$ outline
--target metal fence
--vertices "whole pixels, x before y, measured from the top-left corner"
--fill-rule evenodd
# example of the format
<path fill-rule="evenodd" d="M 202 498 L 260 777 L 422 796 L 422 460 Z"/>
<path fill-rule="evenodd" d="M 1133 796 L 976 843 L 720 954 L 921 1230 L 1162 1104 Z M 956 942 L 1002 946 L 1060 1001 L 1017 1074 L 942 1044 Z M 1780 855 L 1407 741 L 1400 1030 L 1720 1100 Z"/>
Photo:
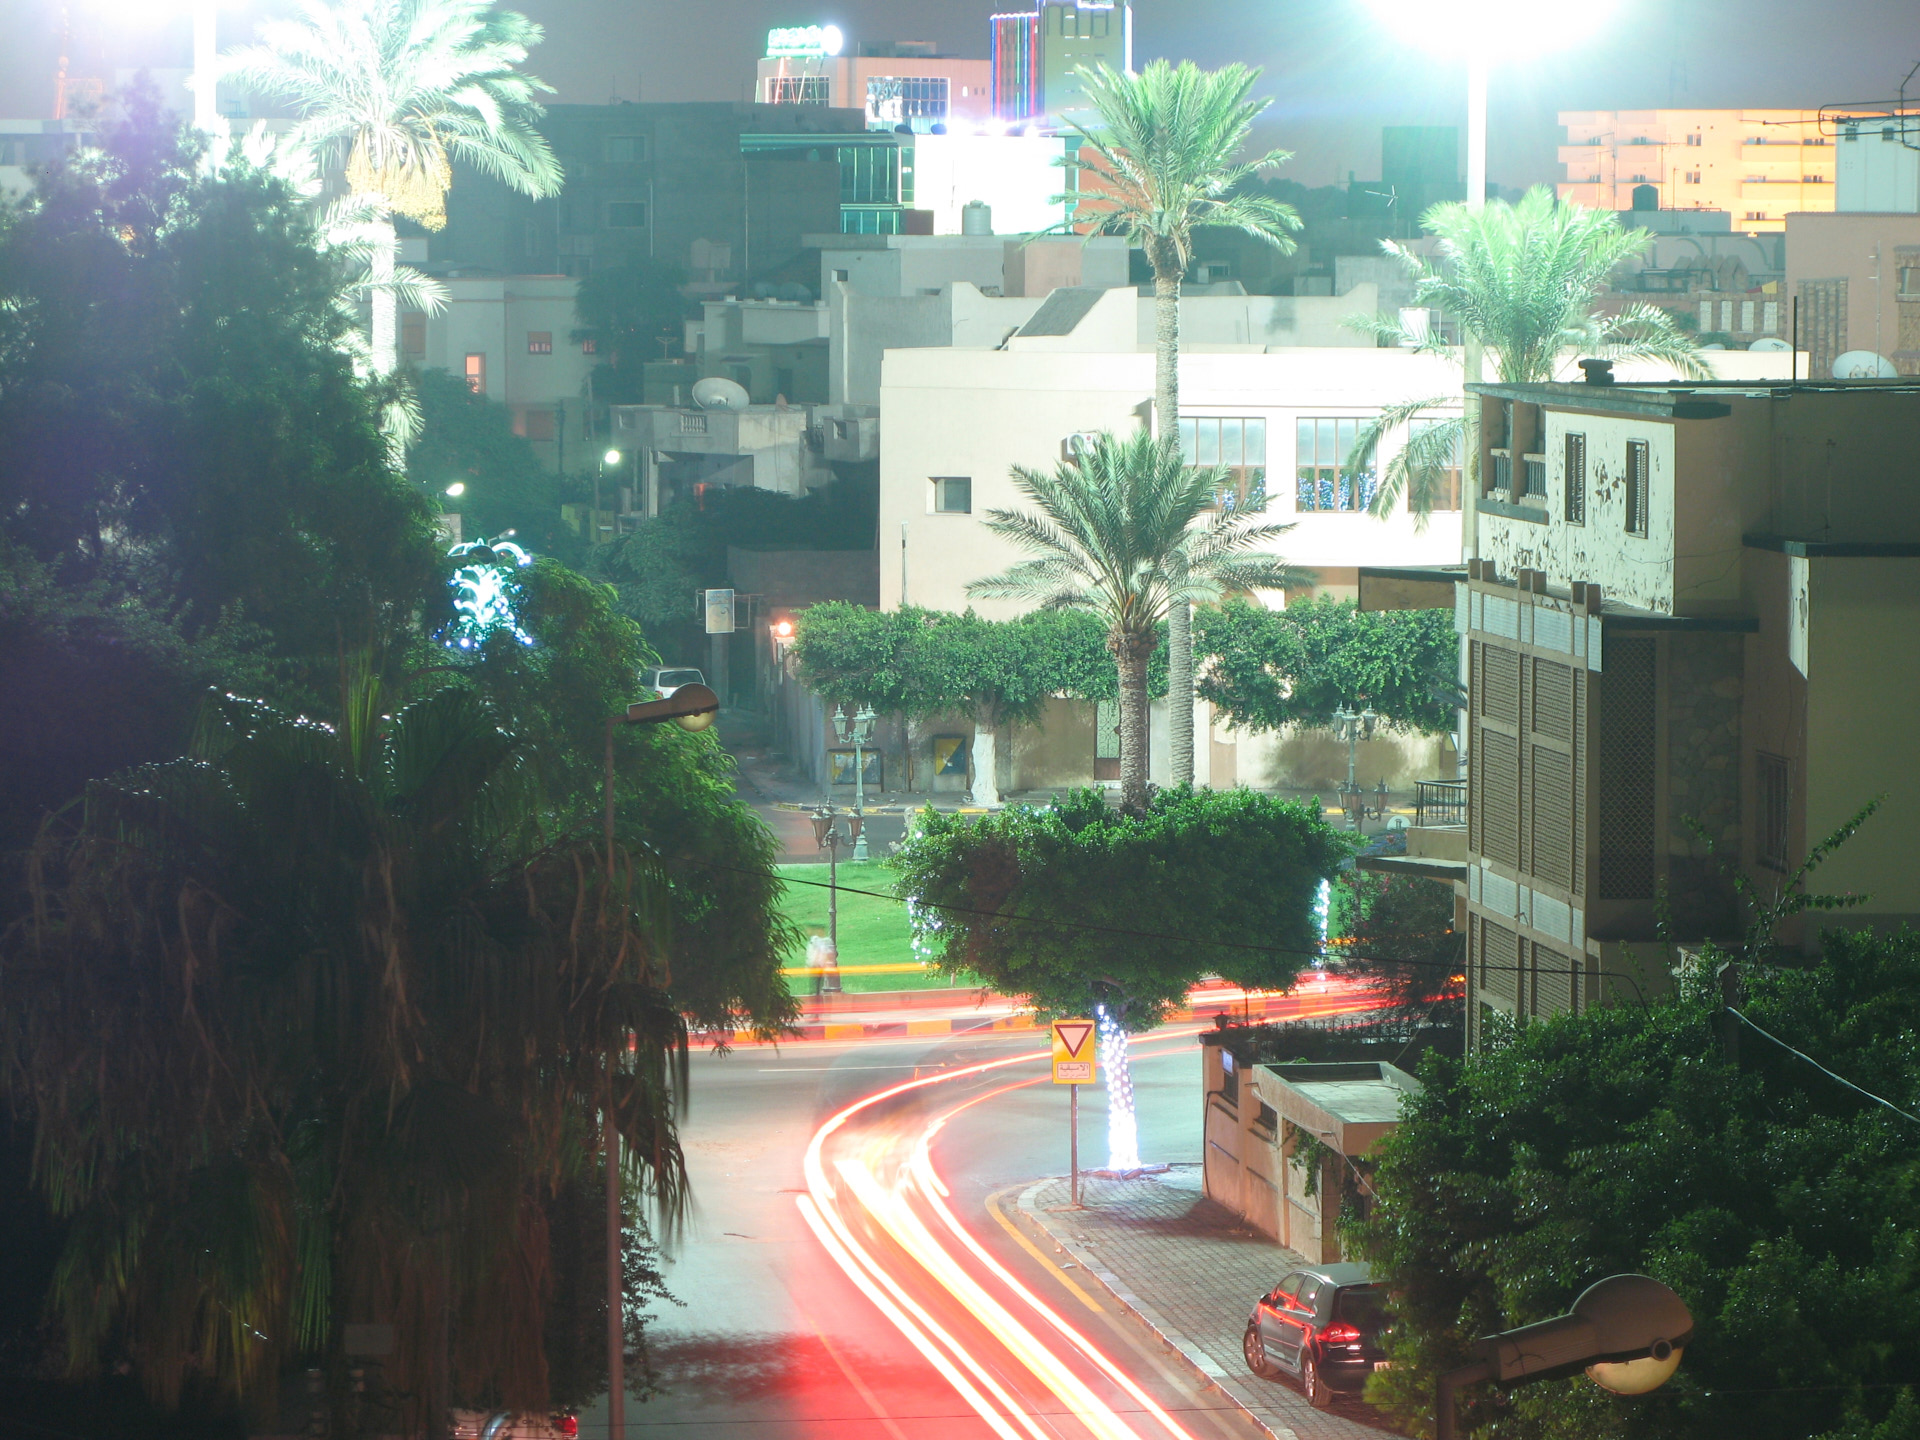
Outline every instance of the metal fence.
<path fill-rule="evenodd" d="M 1467 822 L 1467 782 L 1463 780 L 1416 781 L 1415 815 L 1414 824 L 1419 827 L 1464 826 Z"/>

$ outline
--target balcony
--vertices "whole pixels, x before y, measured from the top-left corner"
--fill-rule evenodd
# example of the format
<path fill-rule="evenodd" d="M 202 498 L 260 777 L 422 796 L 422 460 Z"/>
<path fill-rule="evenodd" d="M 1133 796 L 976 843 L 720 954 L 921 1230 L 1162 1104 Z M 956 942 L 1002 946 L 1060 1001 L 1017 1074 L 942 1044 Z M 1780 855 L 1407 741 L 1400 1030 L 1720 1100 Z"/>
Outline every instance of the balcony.
<path fill-rule="evenodd" d="M 1413 823 L 1405 832 L 1406 846 L 1404 854 L 1363 855 L 1356 862 L 1359 868 L 1393 874 L 1408 874 L 1441 881 L 1463 881 L 1468 857 L 1468 810 L 1466 779 L 1417 781 Z"/>
<path fill-rule="evenodd" d="M 1467 783 L 1465 779 L 1416 781 L 1414 828 L 1464 827 L 1467 822 Z"/>

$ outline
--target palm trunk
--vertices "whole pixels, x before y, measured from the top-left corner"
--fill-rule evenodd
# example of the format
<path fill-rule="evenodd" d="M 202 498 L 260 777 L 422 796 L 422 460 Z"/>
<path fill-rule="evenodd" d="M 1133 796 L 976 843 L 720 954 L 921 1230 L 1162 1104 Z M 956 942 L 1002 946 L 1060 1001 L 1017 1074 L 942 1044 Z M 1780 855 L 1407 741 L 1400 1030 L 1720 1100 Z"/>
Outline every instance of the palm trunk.
<path fill-rule="evenodd" d="M 1155 269 L 1155 337 L 1156 359 L 1155 414 L 1159 436 L 1177 440 L 1179 411 L 1178 365 L 1179 347 L 1179 302 L 1182 277 L 1177 256 L 1171 253 L 1171 246 L 1163 242 L 1148 252 Z M 1193 666 L 1190 606 L 1178 601 L 1169 610 L 1169 689 L 1167 703 L 1170 751 L 1170 783 L 1176 786 L 1191 784 L 1194 776 Z"/>
<path fill-rule="evenodd" d="M 371 276 L 371 321 L 370 350 L 375 375 L 384 376 L 394 373 L 398 367 L 398 300 L 393 284 L 397 263 L 398 241 L 391 219 L 379 223 L 370 264 Z"/>
<path fill-rule="evenodd" d="M 1110 638 L 1109 645 L 1115 656 L 1118 673 L 1120 736 L 1121 807 L 1130 811 L 1144 809 L 1147 798 L 1149 725 L 1149 700 L 1147 686 L 1147 662 L 1154 640 L 1150 633 L 1143 641 L 1140 636 L 1122 635 Z"/>

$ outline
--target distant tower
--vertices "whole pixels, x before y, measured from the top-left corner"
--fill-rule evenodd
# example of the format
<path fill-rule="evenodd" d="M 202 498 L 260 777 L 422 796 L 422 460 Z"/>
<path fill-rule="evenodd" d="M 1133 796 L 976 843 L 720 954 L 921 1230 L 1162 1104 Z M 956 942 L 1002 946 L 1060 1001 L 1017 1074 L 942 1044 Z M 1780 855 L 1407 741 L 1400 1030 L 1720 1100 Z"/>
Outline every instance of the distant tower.
<path fill-rule="evenodd" d="M 1085 122 L 1087 107 L 1076 69 L 1104 64 L 1123 73 L 1131 68 L 1131 9 L 1123 0 L 1037 0 L 1034 11 L 993 15 L 990 19 L 993 113 L 1003 123 L 1058 128 L 1066 117 Z"/>

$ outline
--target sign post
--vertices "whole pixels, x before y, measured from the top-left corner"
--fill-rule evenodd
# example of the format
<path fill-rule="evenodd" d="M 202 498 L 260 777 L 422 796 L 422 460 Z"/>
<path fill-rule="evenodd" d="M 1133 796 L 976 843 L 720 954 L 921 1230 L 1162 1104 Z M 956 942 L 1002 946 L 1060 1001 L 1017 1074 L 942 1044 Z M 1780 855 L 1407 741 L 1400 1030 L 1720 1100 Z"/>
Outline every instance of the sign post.
<path fill-rule="evenodd" d="M 1097 1067 L 1092 1050 L 1093 1020 L 1055 1020 L 1051 1026 L 1053 1083 L 1069 1086 L 1071 1204 L 1075 1209 L 1080 1207 L 1080 1186 L 1077 1153 L 1077 1098 L 1079 1085 L 1095 1083 Z"/>

